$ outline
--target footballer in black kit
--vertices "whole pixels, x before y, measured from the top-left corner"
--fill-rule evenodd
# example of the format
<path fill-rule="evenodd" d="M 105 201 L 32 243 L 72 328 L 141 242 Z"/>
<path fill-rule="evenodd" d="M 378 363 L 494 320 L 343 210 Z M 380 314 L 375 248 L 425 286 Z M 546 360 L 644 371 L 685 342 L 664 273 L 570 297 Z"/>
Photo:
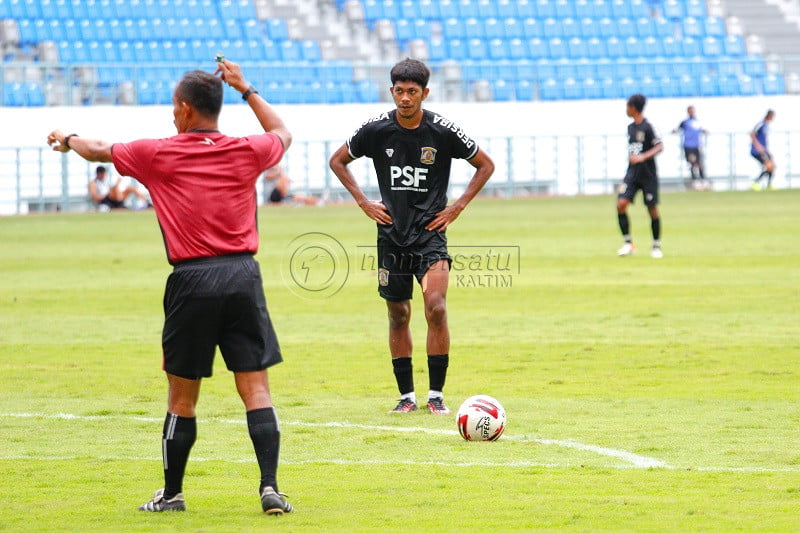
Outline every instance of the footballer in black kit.
<path fill-rule="evenodd" d="M 412 296 L 413 283 L 412 275 L 421 280 L 430 266 L 443 259 L 451 261 L 446 247 L 447 241 L 445 232 L 425 228 L 446 205 L 452 158 L 469 159 L 479 152 L 477 144 L 452 122 L 428 110 L 424 110 L 420 125 L 414 129 L 403 128 L 396 120 L 396 109 L 364 123 L 347 142 L 348 153 L 353 160 L 363 156 L 372 157 L 383 203 L 393 220 L 391 225 L 378 225 L 379 292 L 384 299 L 395 301 L 409 300 Z"/>
<path fill-rule="evenodd" d="M 415 278 L 422 290 L 428 331 L 426 343 L 429 375 L 428 410 L 436 414 L 450 413 L 444 402 L 443 390 L 449 359 L 450 335 L 447 322 L 446 297 L 451 259 L 447 250 L 446 229 L 460 214 L 481 189 L 493 172 L 494 164 L 487 154 L 453 122 L 433 112 L 422 109 L 422 103 L 428 95 L 429 69 L 419 60 L 405 59 L 392 67 L 390 91 L 397 108 L 366 121 L 331 158 L 330 167 L 367 216 L 377 222 L 378 289 L 388 308 L 389 322 L 389 343 L 394 373 L 401 398 L 392 413 L 405 413 L 417 410 L 411 359 L 410 304 Z M 370 201 L 360 189 L 348 166 L 354 160 L 364 156 L 372 158 L 379 186 L 381 201 Z M 466 159 L 476 170 L 464 193 L 449 205 L 447 194 L 453 158 Z"/>
<path fill-rule="evenodd" d="M 661 139 L 654 127 L 649 123 L 642 113 L 646 102 L 646 96 L 636 93 L 627 100 L 626 114 L 634 120 L 628 127 L 628 151 L 629 165 L 617 201 L 618 223 L 625 242 L 618 252 L 619 257 L 631 255 L 635 250 L 630 233 L 630 223 L 627 213 L 628 205 L 633 201 L 637 191 L 642 190 L 644 201 L 651 219 L 651 228 L 653 239 L 651 258 L 663 258 L 660 239 L 660 215 L 657 207 L 659 198 L 658 192 L 659 186 L 655 157 L 664 149 Z"/>

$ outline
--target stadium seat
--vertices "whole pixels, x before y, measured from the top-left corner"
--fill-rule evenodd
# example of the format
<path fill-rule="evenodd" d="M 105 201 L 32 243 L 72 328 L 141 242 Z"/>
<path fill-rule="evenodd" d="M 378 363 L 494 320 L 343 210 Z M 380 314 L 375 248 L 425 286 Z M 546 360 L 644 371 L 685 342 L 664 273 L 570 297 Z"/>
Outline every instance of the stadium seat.
<path fill-rule="evenodd" d="M 762 77 L 766 75 L 766 66 L 762 57 L 758 55 L 747 55 L 742 61 L 743 73 L 750 76 L 758 77 Z"/>
<path fill-rule="evenodd" d="M 611 58 L 618 58 L 622 57 L 626 55 L 626 46 L 624 42 L 619 39 L 615 37 L 611 37 L 605 40 L 605 44 L 607 56 Z"/>
<path fill-rule="evenodd" d="M 540 82 L 539 87 L 539 95 L 541 100 L 558 100 L 563 98 L 563 95 L 557 80 L 553 78 L 548 78 Z"/>
<path fill-rule="evenodd" d="M 674 37 L 676 32 L 675 31 L 675 23 L 663 17 L 660 17 L 652 20 L 652 27 L 654 36 L 661 37 Z"/>
<path fill-rule="evenodd" d="M 702 46 L 700 41 L 695 39 L 691 37 L 684 37 L 681 41 L 681 45 L 684 56 L 689 57 L 698 56 L 702 55 Z"/>
<path fill-rule="evenodd" d="M 568 55 L 573 58 L 586 58 L 590 57 L 589 48 L 588 42 L 581 39 L 577 37 L 573 37 L 575 38 L 570 39 L 567 44 L 568 48 Z"/>
<path fill-rule="evenodd" d="M 515 99 L 518 101 L 529 101 L 533 100 L 535 95 L 535 91 L 533 82 L 527 79 L 520 79 L 515 84 Z"/>
<path fill-rule="evenodd" d="M 707 16 L 707 12 L 705 4 L 705 0 L 686 0 L 685 5 L 686 16 L 689 17 L 701 18 Z"/>
<path fill-rule="evenodd" d="M 575 3 L 574 0 L 551 0 L 554 4 L 555 14 L 556 18 L 562 19 L 573 18 L 577 16 Z"/>
<path fill-rule="evenodd" d="M 657 35 L 655 25 L 656 23 L 654 18 L 648 17 L 640 17 L 634 21 L 635 29 L 635 35 L 641 38 L 644 38 Z"/>
<path fill-rule="evenodd" d="M 489 57 L 488 54 L 487 44 L 484 40 L 476 38 L 472 38 L 467 43 L 467 49 L 468 57 L 478 60 L 486 59 Z"/>
<path fill-rule="evenodd" d="M 505 30 L 505 26 L 502 22 L 495 18 L 483 19 L 483 30 L 484 34 L 487 39 L 503 39 L 507 37 Z"/>
<path fill-rule="evenodd" d="M 711 36 L 719 38 L 723 38 L 726 34 L 726 28 L 725 23 L 723 19 L 718 17 L 704 17 L 704 28 L 706 36 Z"/>
<path fill-rule="evenodd" d="M 516 10 L 517 14 L 520 18 L 537 17 L 545 18 L 553 15 L 536 15 L 539 13 L 538 6 L 538 0 L 516 0 Z M 547 0 L 543 3 L 547 3 Z"/>
<path fill-rule="evenodd" d="M 529 17 L 523 20 L 522 25 L 522 36 L 527 39 L 538 38 L 544 37 L 544 33 L 543 24 L 537 19 Z"/>
<path fill-rule="evenodd" d="M 587 53 L 587 57 L 597 59 L 601 58 L 606 59 L 608 58 L 608 50 L 606 46 L 606 42 L 596 37 L 592 37 L 586 41 Z"/>
<path fill-rule="evenodd" d="M 516 18 L 521 17 L 517 9 L 517 2 L 510 0 L 497 0 L 496 5 L 497 17 L 502 18 Z"/>
<path fill-rule="evenodd" d="M 466 39 L 466 30 L 465 25 L 459 18 L 447 18 L 442 25 L 442 33 L 445 39 Z"/>
<path fill-rule="evenodd" d="M 743 73 L 734 79 L 738 82 L 734 92 L 731 94 L 738 95 L 749 96 L 761 93 L 761 85 L 757 80 Z"/>
<path fill-rule="evenodd" d="M 785 85 L 784 78 L 780 75 L 770 73 L 763 77 L 762 84 L 763 94 L 768 95 L 776 95 L 785 94 Z"/>
<path fill-rule="evenodd" d="M 712 76 L 706 75 L 702 75 L 699 79 L 699 91 L 701 96 L 717 96 L 721 95 L 721 91 L 717 82 Z"/>
<path fill-rule="evenodd" d="M 616 21 L 616 36 L 623 40 L 629 37 L 636 36 L 638 35 L 637 27 L 630 18 L 621 18 Z"/>
<path fill-rule="evenodd" d="M 514 86 L 510 83 L 502 79 L 492 81 L 492 90 L 493 100 L 502 102 L 505 101 L 509 101 L 514 99 Z"/>
<path fill-rule="evenodd" d="M 577 37 L 581 36 L 581 26 L 575 19 L 571 18 L 560 19 L 561 34 L 560 37 L 566 40 L 570 38 Z"/>
<path fill-rule="evenodd" d="M 539 38 L 533 38 L 528 40 L 527 45 L 528 43 L 529 57 L 536 59 L 545 58 L 549 57 L 549 49 L 547 43 L 543 40 Z"/>
<path fill-rule="evenodd" d="M 559 76 L 557 65 L 553 63 L 550 59 L 544 58 L 537 60 L 535 64 L 536 68 L 536 78 L 540 80 L 553 79 Z"/>
<path fill-rule="evenodd" d="M 613 62 L 608 58 L 602 58 L 596 60 L 594 64 L 594 68 L 597 78 L 601 80 L 605 78 L 613 78 L 615 74 L 615 66 Z"/>
<path fill-rule="evenodd" d="M 483 22 L 473 17 L 474 18 L 463 19 L 458 21 L 458 25 L 463 27 L 463 35 L 451 35 L 454 37 L 463 37 L 469 39 L 481 39 L 485 38 L 485 34 Z"/>
<path fill-rule="evenodd" d="M 746 49 L 744 41 L 740 35 L 729 35 L 725 37 L 723 42 L 724 46 L 725 55 L 730 56 L 736 56 L 740 57 L 746 55 Z"/>
<path fill-rule="evenodd" d="M 569 50 L 568 46 L 566 42 L 560 38 L 555 37 L 549 40 L 547 44 L 549 57 L 554 58 L 560 58 L 569 56 Z"/>
<path fill-rule="evenodd" d="M 461 60 L 466 59 L 470 57 L 468 51 L 467 43 L 461 39 L 450 39 L 447 43 L 447 53 L 446 57 L 457 60 Z"/>
<path fill-rule="evenodd" d="M 683 19 L 686 15 L 685 13 L 684 6 L 682 2 L 678 0 L 665 0 L 662 7 L 665 18 L 678 21 Z"/>
<path fill-rule="evenodd" d="M 472 12 L 473 16 L 476 16 L 481 19 L 485 20 L 491 18 L 495 18 L 499 16 L 497 2 L 494 0 L 476 0 Z"/>
<path fill-rule="evenodd" d="M 443 19 L 452 18 L 458 18 L 460 14 L 460 11 L 457 4 L 457 0 L 441 0 L 439 3 L 439 7 L 440 15 Z"/>
<path fill-rule="evenodd" d="M 683 36 L 687 36 L 697 38 L 703 38 L 705 35 L 705 29 L 704 25 L 701 21 L 696 18 L 692 17 L 688 17 L 682 20 L 682 32 Z"/>
<path fill-rule="evenodd" d="M 542 26 L 543 38 L 548 39 L 558 37 L 563 37 L 562 25 L 560 20 L 551 17 L 543 20 Z"/>
<path fill-rule="evenodd" d="M 508 45 L 508 41 L 501 39 L 492 39 L 488 45 L 488 54 L 491 59 L 505 59 L 511 57 L 510 50 Z"/>
<path fill-rule="evenodd" d="M 442 18 L 438 0 L 418 0 L 417 8 L 418 8 L 420 17 L 427 20 L 437 20 Z"/>
<path fill-rule="evenodd" d="M 703 55 L 711 57 L 715 57 L 720 56 L 724 54 L 724 47 L 723 43 L 716 38 L 710 36 L 703 39 L 702 44 L 702 51 Z"/>

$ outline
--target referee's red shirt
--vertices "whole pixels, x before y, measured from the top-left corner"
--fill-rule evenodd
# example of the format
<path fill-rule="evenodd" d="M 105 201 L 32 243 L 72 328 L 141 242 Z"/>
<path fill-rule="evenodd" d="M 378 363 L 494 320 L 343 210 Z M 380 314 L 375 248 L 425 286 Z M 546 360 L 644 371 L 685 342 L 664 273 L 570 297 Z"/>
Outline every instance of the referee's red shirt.
<path fill-rule="evenodd" d="M 258 247 L 256 182 L 261 173 L 281 161 L 284 150 L 279 137 L 271 133 L 242 137 L 230 137 L 215 131 L 200 131 L 185 133 L 163 139 L 146 139 L 112 145 L 112 161 L 120 174 L 135 178 L 148 188 L 164 236 L 168 260 L 173 264 L 190 258 L 211 257 L 243 252 L 257 253 Z"/>

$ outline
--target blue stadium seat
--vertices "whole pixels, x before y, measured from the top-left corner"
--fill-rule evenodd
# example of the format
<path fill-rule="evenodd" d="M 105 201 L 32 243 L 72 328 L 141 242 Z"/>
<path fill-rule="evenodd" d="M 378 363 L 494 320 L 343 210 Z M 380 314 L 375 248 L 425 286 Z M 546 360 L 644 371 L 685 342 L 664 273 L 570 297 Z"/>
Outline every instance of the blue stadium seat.
<path fill-rule="evenodd" d="M 609 78 L 613 78 L 615 74 L 615 67 L 614 63 L 610 59 L 606 57 L 606 58 L 597 59 L 594 64 L 594 68 L 596 75 L 599 79 Z"/>
<path fill-rule="evenodd" d="M 518 3 L 518 11 L 521 9 L 527 9 L 531 8 L 533 11 L 526 16 L 535 16 L 541 19 L 550 18 L 557 18 L 558 16 L 555 0 L 530 0 L 529 4 Z M 524 16 L 523 15 L 520 11 L 520 16 Z"/>
<path fill-rule="evenodd" d="M 587 57 L 592 58 L 603 58 L 608 59 L 608 50 L 606 46 L 606 42 L 596 37 L 593 37 L 585 41 L 586 42 L 588 53 Z"/>
<path fill-rule="evenodd" d="M 379 87 L 373 80 L 362 80 L 357 82 L 355 88 L 358 102 L 365 103 L 372 103 L 380 101 Z"/>
<path fill-rule="evenodd" d="M 746 55 L 746 49 L 744 41 L 741 36 L 737 35 L 727 35 L 723 41 L 724 45 L 725 54 L 729 56 L 738 56 L 740 57 Z"/>
<path fill-rule="evenodd" d="M 683 51 L 681 42 L 677 40 L 672 37 L 664 37 L 661 41 L 661 46 L 663 53 L 666 57 L 683 57 Z"/>
<path fill-rule="evenodd" d="M 541 81 L 539 85 L 539 95 L 541 100 L 558 100 L 563 99 L 563 95 L 561 89 L 557 80 L 553 78 L 548 78 Z"/>
<path fill-rule="evenodd" d="M 559 76 L 558 67 L 554 62 L 547 58 L 537 59 L 535 64 L 536 68 L 536 76 L 538 80 L 552 79 Z"/>
<path fill-rule="evenodd" d="M 672 20 L 679 20 L 683 19 L 686 15 L 684 8 L 684 4 L 680 1 L 676 0 L 665 0 L 662 7 L 665 18 Z"/>
<path fill-rule="evenodd" d="M 447 43 L 442 39 L 431 39 L 428 43 L 428 55 L 431 61 L 439 61 L 447 59 L 450 57 Z"/>
<path fill-rule="evenodd" d="M 605 17 L 612 17 L 612 8 L 609 0 L 587 0 L 587 10 L 588 8 L 587 16 L 589 16 L 597 19 Z"/>
<path fill-rule="evenodd" d="M 631 19 L 627 18 L 621 18 L 616 21 L 616 36 L 623 40 L 629 37 L 636 36 L 638 35 L 637 27 Z"/>
<path fill-rule="evenodd" d="M 705 0 L 686 0 L 685 5 L 686 16 L 691 17 L 699 18 L 707 16 L 707 11 L 705 5 Z"/>
<path fill-rule="evenodd" d="M 585 58 L 581 58 L 579 59 L 573 59 L 572 64 L 575 76 L 578 79 L 582 79 L 593 78 L 597 76 L 596 66 L 595 63 Z"/>
<path fill-rule="evenodd" d="M 747 55 L 742 61 L 743 72 L 747 75 L 757 77 L 762 77 L 766 75 L 766 66 L 763 58 L 758 55 Z"/>
<path fill-rule="evenodd" d="M 458 11 L 458 16 L 463 19 L 477 16 L 477 3 L 472 0 L 457 0 L 456 4 Z"/>
<path fill-rule="evenodd" d="M 466 59 L 470 57 L 468 51 L 467 44 L 464 40 L 460 39 L 450 39 L 447 43 L 447 47 L 448 53 L 447 57 L 458 60 Z"/>
<path fill-rule="evenodd" d="M 486 42 L 484 40 L 476 38 L 468 40 L 467 44 L 468 52 L 468 57 L 475 59 L 488 59 L 488 51 Z"/>
<path fill-rule="evenodd" d="M 522 29 L 523 37 L 528 39 L 535 38 L 540 38 L 544 37 L 544 33 L 543 24 L 537 19 L 530 17 L 527 18 L 522 21 Z"/>
<path fill-rule="evenodd" d="M 612 17 L 617 19 L 622 18 L 629 18 L 633 16 L 633 11 L 631 7 L 631 2 L 628 0 L 611 0 L 611 7 Z"/>
<path fill-rule="evenodd" d="M 561 85 L 561 91 L 563 99 L 569 100 L 582 99 L 585 97 L 584 88 L 582 84 L 572 77 L 565 78 Z"/>
<path fill-rule="evenodd" d="M 437 20 L 442 18 L 438 0 L 418 0 L 418 7 L 419 13 L 421 18 L 428 20 Z"/>
<path fill-rule="evenodd" d="M 574 0 L 553 0 L 555 4 L 555 9 L 556 17 L 560 19 L 573 18 L 577 16 L 576 8 Z"/>
<path fill-rule="evenodd" d="M 626 56 L 627 52 L 625 43 L 616 37 L 611 37 L 605 40 L 605 45 L 607 56 L 610 58 L 620 58 Z"/>
<path fill-rule="evenodd" d="M 517 8 L 517 2 L 510 0 L 498 0 L 496 3 L 497 18 L 518 18 L 519 14 Z"/>
<path fill-rule="evenodd" d="M 741 74 L 736 79 L 738 83 L 738 92 L 736 94 L 747 96 L 758 94 L 761 92 L 761 85 L 759 81 L 745 74 Z"/>
<path fill-rule="evenodd" d="M 513 38 L 521 38 L 526 36 L 524 27 L 522 22 L 515 18 L 507 18 L 499 23 L 503 28 L 503 32 L 505 37 L 510 39 Z"/>
<path fill-rule="evenodd" d="M 496 0 L 478 0 L 474 3 L 476 4 L 475 9 L 473 9 L 473 15 L 485 20 L 489 18 L 495 18 L 499 16 L 497 4 Z"/>
<path fill-rule="evenodd" d="M 711 68 L 716 71 L 718 75 L 725 76 L 737 76 L 742 73 L 741 64 L 741 60 L 722 55 L 717 58 L 711 64 Z"/>
<path fill-rule="evenodd" d="M 506 38 L 505 26 L 498 19 L 494 18 L 483 19 L 483 28 L 484 34 L 487 39 L 491 39 Z"/>
<path fill-rule="evenodd" d="M 583 17 L 580 21 L 580 35 L 584 38 L 598 37 L 600 33 L 598 25 L 598 19 L 589 17 Z"/>
<path fill-rule="evenodd" d="M 718 96 L 722 94 L 718 83 L 716 79 L 709 75 L 703 74 L 699 79 L 699 92 L 701 96 Z"/>
<path fill-rule="evenodd" d="M 508 45 L 508 41 L 501 39 L 492 39 L 488 44 L 488 54 L 491 59 L 503 59 L 511 57 L 510 52 Z"/>
<path fill-rule="evenodd" d="M 718 17 L 704 17 L 704 30 L 706 35 L 721 38 L 725 36 L 727 32 L 724 20 Z"/>
<path fill-rule="evenodd" d="M 691 37 L 684 37 L 681 41 L 681 46 L 683 51 L 683 55 L 689 57 L 702 55 L 702 49 L 701 42 Z"/>
<path fill-rule="evenodd" d="M 516 0 L 516 8 L 517 16 L 521 18 L 536 17 L 538 12 L 537 0 Z M 544 18 L 550 15 L 543 15 L 542 18 Z"/>
<path fill-rule="evenodd" d="M 714 37 L 709 36 L 704 38 L 702 42 L 702 51 L 703 55 L 713 57 L 720 56 L 724 54 L 724 46 L 722 42 L 718 39 Z"/>
<path fill-rule="evenodd" d="M 683 36 L 687 36 L 697 38 L 703 38 L 705 35 L 705 28 L 703 22 L 696 18 L 692 17 L 686 17 L 682 22 L 682 32 Z"/>
<path fill-rule="evenodd" d="M 648 17 L 640 17 L 634 21 L 635 29 L 635 35 L 639 37 L 643 38 L 656 35 L 655 19 Z"/>
<path fill-rule="evenodd" d="M 452 18 L 458 18 L 460 14 L 460 11 L 457 4 L 457 0 L 453 1 L 449 0 L 441 0 L 439 3 L 439 7 L 440 15 L 443 19 Z"/>
<path fill-rule="evenodd" d="M 551 17 L 544 19 L 542 23 L 542 27 L 543 37 L 547 39 L 557 37 L 563 37 L 564 35 L 562 30 L 562 26 L 561 21 Z"/>
<path fill-rule="evenodd" d="M 666 36 L 674 37 L 676 33 L 675 30 L 675 24 L 674 22 L 663 17 L 660 17 L 652 20 L 652 26 L 655 36 L 662 37 L 668 37 Z"/>
<path fill-rule="evenodd" d="M 665 52 L 661 40 L 653 36 L 649 36 L 639 40 L 642 45 L 642 55 L 646 57 L 663 56 Z"/>
<path fill-rule="evenodd" d="M 288 40 L 280 42 L 279 47 L 282 61 L 299 61 L 302 57 L 302 52 L 299 42 Z"/>
<path fill-rule="evenodd" d="M 399 19 L 394 21 L 395 30 L 395 34 L 397 39 L 400 43 L 405 43 L 415 38 L 414 32 L 414 28 L 411 21 L 404 19 Z"/>
<path fill-rule="evenodd" d="M 537 75 L 537 64 L 527 59 L 522 60 L 519 60 L 512 63 L 515 71 L 515 79 L 520 80 L 534 80 Z"/>
<path fill-rule="evenodd" d="M 528 43 L 529 57 L 535 59 L 545 58 L 549 57 L 549 49 L 546 41 L 539 38 L 533 38 L 528 40 L 527 45 Z"/>
<path fill-rule="evenodd" d="M 657 56 L 655 57 L 649 58 L 650 67 L 653 77 L 659 78 L 670 77 L 673 73 L 671 63 L 665 57 L 661 56 Z"/>
<path fill-rule="evenodd" d="M 560 37 L 566 40 L 573 37 L 578 37 L 582 35 L 581 26 L 576 19 L 570 18 L 565 18 L 560 20 L 561 33 Z"/>
<path fill-rule="evenodd" d="M 462 39 L 466 38 L 466 31 L 464 23 L 459 18 L 449 18 L 444 21 L 442 29 L 443 35 L 446 39 Z"/>
<path fill-rule="evenodd" d="M 514 96 L 517 101 L 530 101 L 534 99 L 535 94 L 535 90 L 534 85 L 532 81 L 527 79 L 516 80 L 514 91 L 515 90 Z"/>
<path fill-rule="evenodd" d="M 514 99 L 514 86 L 510 83 L 502 79 L 492 81 L 492 93 L 494 101 L 509 101 Z"/>
<path fill-rule="evenodd" d="M 633 78 L 636 74 L 633 61 L 625 57 L 619 57 L 614 65 L 614 72 L 615 70 L 614 78 L 618 79 Z"/>
<path fill-rule="evenodd" d="M 763 94 L 768 95 L 774 95 L 785 94 L 785 85 L 784 78 L 780 75 L 771 73 L 763 77 L 762 86 Z"/>
<path fill-rule="evenodd" d="M 687 74 L 678 77 L 677 82 L 677 87 L 675 88 L 676 96 L 694 96 L 699 94 L 699 85 L 695 78 Z"/>
<path fill-rule="evenodd" d="M 573 38 L 569 40 L 567 44 L 568 48 L 569 56 L 573 58 L 586 58 L 590 57 L 589 48 L 588 42 L 577 37 L 573 37 Z"/>
<path fill-rule="evenodd" d="M 531 55 L 529 49 L 524 40 L 517 38 L 513 38 L 508 41 L 508 50 L 509 52 L 508 57 L 512 59 L 522 59 L 527 58 Z"/>
<path fill-rule="evenodd" d="M 616 24 L 610 18 L 606 17 L 601 19 L 597 23 L 597 27 L 599 32 L 599 36 L 605 38 L 614 37 L 618 37 L 618 33 Z"/>
<path fill-rule="evenodd" d="M 485 33 L 483 23 L 484 22 L 474 18 L 462 19 L 459 23 L 459 25 L 463 25 L 464 31 L 463 37 L 470 39 L 481 39 L 485 38 Z"/>
<path fill-rule="evenodd" d="M 560 58 L 569 56 L 569 49 L 567 44 L 563 39 L 556 37 L 549 40 L 547 44 L 548 45 L 549 57 L 554 58 Z"/>
<path fill-rule="evenodd" d="M 322 57 L 320 45 L 317 41 L 307 39 L 300 42 L 301 55 L 302 59 L 310 61 L 316 61 L 321 60 Z"/>
<path fill-rule="evenodd" d="M 414 20 L 422 17 L 422 13 L 420 7 L 419 2 L 412 0 L 403 0 L 399 2 L 399 10 L 400 14 L 397 20 Z"/>
<path fill-rule="evenodd" d="M 265 23 L 266 34 L 269 39 L 276 41 L 289 40 L 288 28 L 284 19 L 271 18 L 266 20 Z M 263 38 L 263 34 L 259 36 Z"/>
<path fill-rule="evenodd" d="M 512 81 L 516 80 L 516 67 L 510 60 L 506 59 L 487 61 L 487 64 L 493 67 L 492 72 L 494 79 L 502 79 L 508 81 Z"/>
<path fill-rule="evenodd" d="M 599 83 L 600 85 L 602 98 L 608 99 L 621 98 L 629 95 L 623 94 L 621 85 L 617 83 L 615 79 L 609 77 L 601 78 Z"/>

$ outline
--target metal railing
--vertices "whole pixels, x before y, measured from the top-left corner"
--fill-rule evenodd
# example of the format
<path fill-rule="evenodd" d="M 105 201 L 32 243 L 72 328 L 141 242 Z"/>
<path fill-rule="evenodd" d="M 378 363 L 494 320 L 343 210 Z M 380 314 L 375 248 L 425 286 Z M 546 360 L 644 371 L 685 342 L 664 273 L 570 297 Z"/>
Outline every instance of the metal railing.
<path fill-rule="evenodd" d="M 562 195 L 611 193 L 624 175 L 627 165 L 626 137 L 621 135 L 548 135 L 540 136 L 477 138 L 478 144 L 494 159 L 496 171 L 483 193 L 506 197 L 529 194 L 555 194 Z M 88 199 L 87 184 L 94 175 L 94 165 L 73 154 L 58 154 L 44 147 L 0 148 L 0 214 L 23 214 L 40 211 L 76 211 L 93 209 Z M 292 181 L 292 191 L 308 195 L 324 195 L 332 199 L 348 199 L 349 195 L 329 169 L 328 159 L 343 141 L 296 141 L 284 158 L 283 163 Z M 726 132 L 708 136 L 704 152 L 706 175 L 716 190 L 743 190 L 759 171 L 759 165 L 750 155 L 750 142 L 747 132 Z M 770 148 L 778 166 L 774 182 L 777 187 L 794 187 L 800 177 L 800 170 L 793 163 L 791 155 L 800 149 L 800 131 L 772 131 L 770 138 Z M 662 190 L 682 190 L 690 176 L 677 136 L 666 136 L 664 140 L 665 150 L 657 159 Z M 371 160 L 363 158 L 351 163 L 351 170 L 368 196 L 377 197 L 377 186 Z M 475 170 L 467 162 L 455 161 L 452 169 L 450 185 L 451 196 L 461 194 Z M 271 187 L 260 179 L 257 187 L 258 197 L 265 199 Z"/>

